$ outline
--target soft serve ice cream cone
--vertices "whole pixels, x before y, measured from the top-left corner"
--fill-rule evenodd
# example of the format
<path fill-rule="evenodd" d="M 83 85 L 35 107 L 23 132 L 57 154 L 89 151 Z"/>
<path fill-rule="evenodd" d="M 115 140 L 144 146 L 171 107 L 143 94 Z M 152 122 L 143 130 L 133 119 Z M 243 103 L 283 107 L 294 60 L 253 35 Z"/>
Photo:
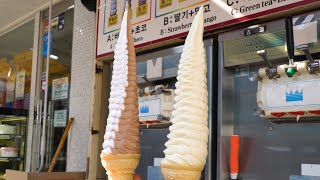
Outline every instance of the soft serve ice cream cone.
<path fill-rule="evenodd" d="M 200 179 L 201 173 L 204 167 L 206 160 L 207 154 L 208 132 L 209 134 L 208 123 L 208 98 L 206 74 L 206 63 L 204 46 L 203 41 L 203 26 L 204 22 L 203 13 L 203 7 L 201 7 L 198 12 L 194 20 L 185 43 L 179 66 L 175 94 L 175 101 L 172 122 L 172 126 L 170 126 L 170 132 L 168 136 L 169 139 L 164 146 L 168 147 L 164 151 L 165 157 L 161 163 L 161 170 L 166 180 L 196 180 Z"/>
<path fill-rule="evenodd" d="M 138 90 L 136 74 L 136 63 L 133 38 L 132 35 L 130 22 L 130 18 L 128 18 L 128 4 L 123 19 L 117 44 L 115 50 L 112 79 L 111 84 L 111 90 L 109 102 L 109 115 L 107 121 L 106 131 L 104 137 L 103 149 L 101 155 L 101 161 L 108 174 L 109 180 L 132 180 L 133 178 L 134 172 L 138 164 L 140 156 L 139 128 L 138 109 L 138 97 L 137 90 Z"/>

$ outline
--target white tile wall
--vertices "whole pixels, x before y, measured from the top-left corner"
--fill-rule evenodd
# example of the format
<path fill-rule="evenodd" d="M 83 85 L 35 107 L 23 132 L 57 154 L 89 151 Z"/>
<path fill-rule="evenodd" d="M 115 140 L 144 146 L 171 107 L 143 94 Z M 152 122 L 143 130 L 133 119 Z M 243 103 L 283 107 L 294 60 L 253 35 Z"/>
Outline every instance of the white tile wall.
<path fill-rule="evenodd" d="M 94 46 L 95 24 L 95 13 L 89 11 L 82 5 L 80 0 L 75 0 L 74 19 L 73 41 L 72 60 L 71 85 L 70 100 L 70 117 L 74 117 L 75 119 L 73 126 L 69 133 L 67 156 L 67 171 L 86 171 L 87 161 L 90 133 L 90 121 L 91 113 L 90 115 L 91 102 L 92 84 L 94 80 Z"/>

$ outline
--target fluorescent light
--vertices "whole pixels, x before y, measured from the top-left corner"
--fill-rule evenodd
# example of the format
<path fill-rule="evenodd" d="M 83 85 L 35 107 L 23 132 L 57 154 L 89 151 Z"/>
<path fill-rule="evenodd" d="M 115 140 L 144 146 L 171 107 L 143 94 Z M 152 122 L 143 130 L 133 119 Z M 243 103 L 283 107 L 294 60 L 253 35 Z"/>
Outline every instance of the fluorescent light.
<path fill-rule="evenodd" d="M 58 56 L 54 55 L 50 55 L 50 58 L 57 60 L 58 58 Z"/>
<path fill-rule="evenodd" d="M 74 5 L 72 5 L 66 9 L 69 9 L 67 10 L 74 8 Z"/>

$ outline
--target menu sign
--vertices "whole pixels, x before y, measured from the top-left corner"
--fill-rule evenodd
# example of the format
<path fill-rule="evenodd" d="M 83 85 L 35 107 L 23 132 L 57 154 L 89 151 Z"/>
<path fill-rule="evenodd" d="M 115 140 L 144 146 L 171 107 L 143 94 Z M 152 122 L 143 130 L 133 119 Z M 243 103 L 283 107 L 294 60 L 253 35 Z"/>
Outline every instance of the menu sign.
<path fill-rule="evenodd" d="M 301 6 L 318 2 L 318 0 L 231 0 L 139 0 L 135 1 L 129 0 L 131 4 L 130 10 L 132 13 L 131 19 L 132 25 L 132 31 L 136 47 L 141 47 L 185 36 L 189 30 L 193 20 L 201 5 L 204 7 L 204 16 L 205 30 L 209 30 L 245 21 L 272 13 L 284 11 Z M 96 56 L 99 58 L 113 53 L 118 37 L 126 1 L 106 0 L 99 0 L 97 42 L 97 49 Z"/>

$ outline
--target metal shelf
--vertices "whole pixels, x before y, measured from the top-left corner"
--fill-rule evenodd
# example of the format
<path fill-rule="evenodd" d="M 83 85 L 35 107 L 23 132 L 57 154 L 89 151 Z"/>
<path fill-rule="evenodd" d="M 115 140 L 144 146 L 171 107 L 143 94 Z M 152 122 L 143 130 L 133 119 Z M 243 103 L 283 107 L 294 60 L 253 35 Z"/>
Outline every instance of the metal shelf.
<path fill-rule="evenodd" d="M 26 117 L 16 116 L 0 116 L 0 123 L 21 123 L 21 122 L 25 123 L 27 119 Z"/>
<path fill-rule="evenodd" d="M 24 158 L 22 157 L 0 157 L 0 162 L 8 162 L 13 160 L 17 160 L 18 161 L 24 160 Z"/>
<path fill-rule="evenodd" d="M 4 140 L 16 138 L 20 139 L 24 137 L 23 135 L 9 134 L 0 134 L 0 140 Z"/>

